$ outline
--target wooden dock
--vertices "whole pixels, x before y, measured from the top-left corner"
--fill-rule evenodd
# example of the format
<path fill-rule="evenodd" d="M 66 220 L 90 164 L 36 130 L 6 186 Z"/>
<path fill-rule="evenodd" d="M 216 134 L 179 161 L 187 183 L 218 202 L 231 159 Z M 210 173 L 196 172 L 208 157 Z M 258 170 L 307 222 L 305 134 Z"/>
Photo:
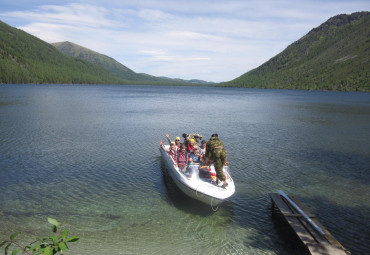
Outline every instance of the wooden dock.
<path fill-rule="evenodd" d="M 271 193 L 269 194 L 272 204 L 272 214 L 273 216 L 277 214 L 281 215 L 287 222 L 306 248 L 308 253 L 314 255 L 350 255 L 351 253 L 344 248 L 331 234 L 326 228 L 322 226 L 318 220 L 299 202 L 295 197 L 286 195 L 283 191 L 279 191 L 279 193 Z"/>

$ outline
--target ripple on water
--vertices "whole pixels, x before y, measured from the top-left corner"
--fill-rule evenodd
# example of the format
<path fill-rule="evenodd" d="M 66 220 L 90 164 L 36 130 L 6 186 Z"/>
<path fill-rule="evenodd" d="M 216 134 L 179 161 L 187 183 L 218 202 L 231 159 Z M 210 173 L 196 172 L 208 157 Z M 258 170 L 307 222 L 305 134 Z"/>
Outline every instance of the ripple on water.
<path fill-rule="evenodd" d="M 82 236 L 81 241 L 71 246 L 73 254 L 217 254 L 289 254 L 286 243 L 269 214 L 270 199 L 267 194 L 281 189 L 297 196 L 348 249 L 362 255 L 369 249 L 366 238 L 369 234 L 369 202 L 367 198 L 369 173 L 368 139 L 369 121 L 369 97 L 363 94 L 324 93 L 301 91 L 282 91 L 215 88 L 198 88 L 139 86 L 41 86 L 5 85 L 0 88 L 1 98 L 16 103 L 4 105 L 0 103 L 0 229 L 0 241 L 19 229 L 28 238 L 51 232 L 46 217 L 55 217 L 74 235 Z M 209 207 L 184 196 L 169 177 L 158 150 L 158 140 L 166 141 L 164 134 L 169 132 L 171 137 L 196 131 L 208 139 L 213 132 L 218 132 L 226 146 L 232 175 L 236 185 L 236 194 L 214 213 Z"/>

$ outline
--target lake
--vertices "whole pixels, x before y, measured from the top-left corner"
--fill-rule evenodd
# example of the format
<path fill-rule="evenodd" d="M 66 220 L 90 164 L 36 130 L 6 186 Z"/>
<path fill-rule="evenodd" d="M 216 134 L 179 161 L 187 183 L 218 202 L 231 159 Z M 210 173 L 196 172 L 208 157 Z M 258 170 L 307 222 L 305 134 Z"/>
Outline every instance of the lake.
<path fill-rule="evenodd" d="M 46 236 L 52 233 L 46 218 L 53 217 L 63 224 L 61 229 L 68 229 L 70 235 L 81 236 L 80 242 L 71 244 L 67 254 L 297 254 L 297 246 L 270 216 L 270 200 L 268 194 L 280 190 L 297 197 L 342 244 L 354 254 L 365 254 L 370 248 L 370 93 L 359 93 L 191 87 L 94 85 L 0 85 L 0 241 L 8 238 L 11 233 L 21 231 L 19 238 L 23 244 L 38 235 Z M 166 142 L 167 131 L 172 139 L 185 133 L 201 133 L 206 140 L 216 131 L 225 144 L 231 171 L 236 187 L 236 194 L 215 211 L 208 206 L 185 196 L 171 181 L 159 151 L 159 140 Z"/>

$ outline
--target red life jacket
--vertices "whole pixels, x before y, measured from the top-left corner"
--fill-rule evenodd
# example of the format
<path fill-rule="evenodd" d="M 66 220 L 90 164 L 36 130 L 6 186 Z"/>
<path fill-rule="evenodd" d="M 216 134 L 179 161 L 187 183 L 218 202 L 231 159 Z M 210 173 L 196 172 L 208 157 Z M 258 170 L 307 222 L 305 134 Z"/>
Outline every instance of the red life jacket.
<path fill-rule="evenodd" d="M 193 152 L 194 147 L 192 144 L 191 146 L 189 142 L 187 145 L 187 151 L 189 152 Z"/>
<path fill-rule="evenodd" d="M 177 157 L 177 162 L 179 167 L 181 168 L 185 166 L 187 163 L 188 165 L 189 157 L 189 156 L 187 152 L 184 153 L 178 152 Z"/>
<path fill-rule="evenodd" d="M 174 161 L 175 162 L 177 162 L 177 151 L 171 150 L 170 149 L 169 153 L 172 158 Z"/>

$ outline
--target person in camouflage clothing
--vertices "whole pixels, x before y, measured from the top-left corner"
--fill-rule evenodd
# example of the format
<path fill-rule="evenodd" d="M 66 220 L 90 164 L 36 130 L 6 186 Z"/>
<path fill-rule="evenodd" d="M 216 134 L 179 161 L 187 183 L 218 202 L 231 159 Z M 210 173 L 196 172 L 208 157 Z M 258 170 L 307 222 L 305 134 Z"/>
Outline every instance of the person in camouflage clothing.
<path fill-rule="evenodd" d="M 224 189 L 227 185 L 224 173 L 223 172 L 223 166 L 228 163 L 227 162 L 227 152 L 222 141 L 218 138 L 218 134 L 214 134 L 210 137 L 212 138 L 207 142 L 206 147 L 206 164 L 208 165 L 210 164 L 210 160 L 213 160 L 213 163 L 216 171 L 217 183 L 220 181 L 224 181 L 223 185 Z"/>

